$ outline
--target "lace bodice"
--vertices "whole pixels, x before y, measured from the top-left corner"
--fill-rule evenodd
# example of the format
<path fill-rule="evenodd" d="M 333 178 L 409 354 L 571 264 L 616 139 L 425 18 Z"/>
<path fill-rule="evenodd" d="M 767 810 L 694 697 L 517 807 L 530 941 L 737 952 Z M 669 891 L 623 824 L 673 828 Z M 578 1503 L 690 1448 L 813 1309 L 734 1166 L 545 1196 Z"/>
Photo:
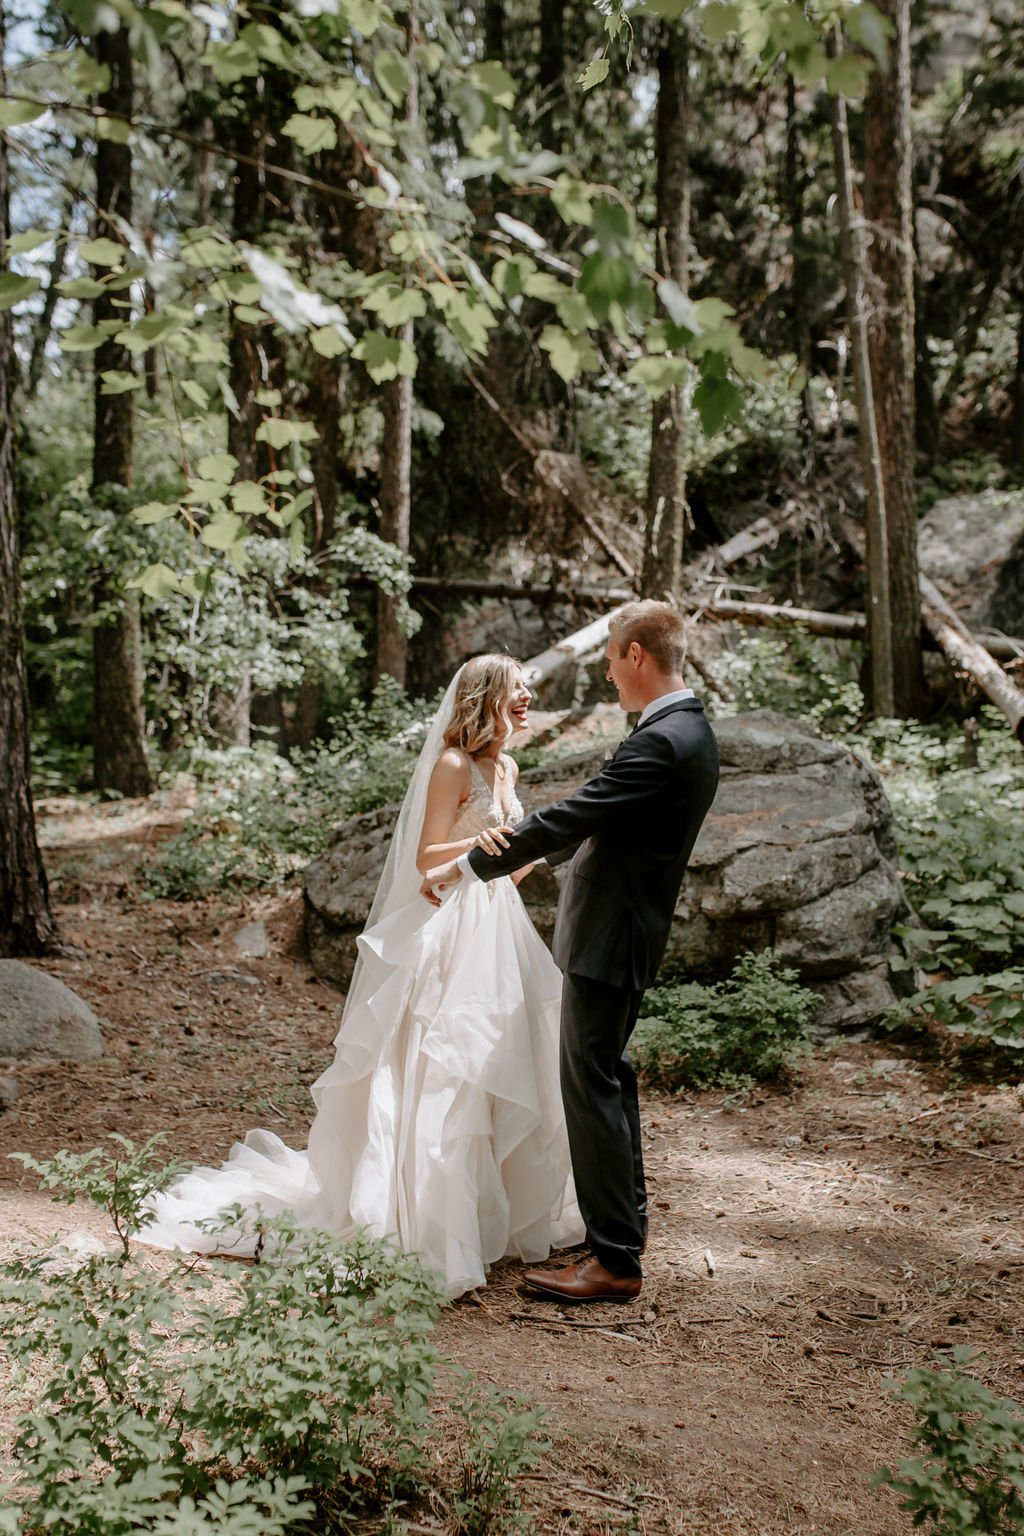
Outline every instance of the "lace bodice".
<path fill-rule="evenodd" d="M 471 757 L 471 787 L 469 796 L 460 808 L 450 834 L 452 841 L 476 835 L 486 827 L 496 827 L 504 824 L 515 826 L 524 819 L 524 812 L 516 794 L 514 786 L 510 787 L 508 816 L 504 815 L 499 804 L 497 791 L 503 786 L 496 781 L 494 792 L 489 788 L 477 763 Z M 502 753 L 501 762 L 511 774 L 512 761 Z"/>

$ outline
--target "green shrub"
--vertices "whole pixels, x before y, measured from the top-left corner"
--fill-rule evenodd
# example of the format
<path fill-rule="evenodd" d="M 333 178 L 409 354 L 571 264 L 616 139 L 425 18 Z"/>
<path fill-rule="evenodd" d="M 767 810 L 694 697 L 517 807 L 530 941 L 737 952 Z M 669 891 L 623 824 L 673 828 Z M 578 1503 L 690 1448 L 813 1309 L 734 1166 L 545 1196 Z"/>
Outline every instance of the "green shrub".
<path fill-rule="evenodd" d="M 1024 1407 L 1012 1400 L 997 1398 L 965 1371 L 976 1360 L 971 1350 L 959 1347 L 953 1354 L 954 1370 L 922 1368 L 911 1371 L 893 1395 L 912 1406 L 917 1420 L 911 1438 L 920 1455 L 903 1461 L 896 1469 L 884 1468 L 875 1481 L 895 1488 L 902 1496 L 902 1507 L 912 1515 L 915 1527 L 927 1523 L 934 1536 L 1019 1536 L 1024 1530 Z"/>
<path fill-rule="evenodd" d="M 312 1521 L 317 1533 L 340 1532 L 371 1512 L 390 1529 L 400 1508 L 428 1497 L 445 1508 L 456 1531 L 517 1529 L 516 1473 L 533 1462 L 537 1413 L 465 1390 L 459 1400 L 465 1428 L 454 1462 L 451 1445 L 437 1443 L 429 1410 L 442 1361 L 430 1337 L 442 1300 L 430 1275 L 413 1259 L 365 1237 L 347 1241 L 277 1219 L 259 1225 L 256 1263 L 139 1258 L 133 1247 L 80 1259 L 51 1251 L 11 1262 L 0 1272 L 0 1338 L 34 1404 L 15 1425 L 15 1455 L 0 1530 L 27 1536 L 189 1536 L 211 1528 L 230 1536 L 281 1536 Z M 115 1168 L 99 1152 L 34 1165 L 61 1199 L 83 1192 L 114 1215 L 120 1232 L 137 1223 L 149 1195 L 167 1181 L 150 1144 L 138 1150 L 122 1138 Z M 230 1210 L 222 1219 L 237 1229 L 245 1225 L 244 1213 Z"/>
<path fill-rule="evenodd" d="M 163 842 L 145 877 L 151 895 L 173 899 L 196 899 L 229 885 L 236 889 L 257 889 L 287 879 L 326 848 L 339 821 L 402 798 L 422 739 L 422 728 L 432 709 L 426 701 L 410 702 L 390 677 L 382 680 L 369 706 L 353 705 L 331 740 L 286 760 L 267 747 L 195 754 L 191 765 L 199 781 L 198 803 L 186 828 Z"/>
<path fill-rule="evenodd" d="M 780 1075 L 806 1048 L 807 1034 L 820 1003 L 815 993 L 799 984 L 796 971 L 783 966 L 770 950 L 745 955 L 725 983 L 676 983 L 649 991 L 629 1049 L 637 1068 L 652 1086 L 671 1091 L 720 1087 L 739 1088 Z"/>

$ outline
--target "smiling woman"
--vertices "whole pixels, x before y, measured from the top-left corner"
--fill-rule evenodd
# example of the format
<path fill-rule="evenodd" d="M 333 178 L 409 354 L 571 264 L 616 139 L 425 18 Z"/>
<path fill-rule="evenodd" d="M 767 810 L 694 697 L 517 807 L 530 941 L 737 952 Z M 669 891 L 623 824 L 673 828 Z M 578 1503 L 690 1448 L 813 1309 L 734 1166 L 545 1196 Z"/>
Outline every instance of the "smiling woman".
<path fill-rule="evenodd" d="M 219 1170 L 197 1169 L 155 1202 L 157 1219 L 144 1238 L 161 1246 L 244 1251 L 252 1239 L 217 1223 L 217 1214 L 238 1203 L 248 1212 L 290 1210 L 302 1224 L 347 1234 L 360 1227 L 419 1255 L 453 1297 L 484 1283 L 488 1266 L 508 1254 L 533 1261 L 584 1236 L 572 1185 L 564 1114 L 557 1085 L 561 976 L 526 913 L 513 880 L 466 881 L 435 907 L 419 896 L 420 862 L 473 849 L 500 854 L 523 813 L 515 792 L 517 767 L 502 749 L 525 718 L 530 696 L 518 664 L 506 655 L 475 657 L 457 673 L 428 732 L 402 808 L 381 881 L 364 931 L 332 1065 L 312 1088 L 317 1112 L 306 1153 L 294 1152 L 270 1132 L 253 1130 Z"/>

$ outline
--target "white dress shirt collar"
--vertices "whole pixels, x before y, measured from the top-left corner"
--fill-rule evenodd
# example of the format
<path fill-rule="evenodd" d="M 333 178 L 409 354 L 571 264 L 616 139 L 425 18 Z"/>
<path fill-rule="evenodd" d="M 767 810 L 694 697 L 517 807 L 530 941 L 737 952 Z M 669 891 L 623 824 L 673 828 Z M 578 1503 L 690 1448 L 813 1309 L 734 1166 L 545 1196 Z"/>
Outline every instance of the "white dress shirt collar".
<path fill-rule="evenodd" d="M 650 702 L 644 709 L 639 717 L 638 726 L 642 724 L 654 714 L 671 705 L 695 697 L 694 690 L 686 686 L 685 688 L 668 693 Z"/>

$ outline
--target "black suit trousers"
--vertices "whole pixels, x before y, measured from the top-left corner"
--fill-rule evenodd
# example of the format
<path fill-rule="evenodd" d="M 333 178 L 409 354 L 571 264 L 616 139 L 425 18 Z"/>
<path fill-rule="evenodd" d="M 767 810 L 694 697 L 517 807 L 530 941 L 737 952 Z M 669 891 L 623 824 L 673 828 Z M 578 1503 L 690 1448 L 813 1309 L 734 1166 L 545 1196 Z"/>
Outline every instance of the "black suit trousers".
<path fill-rule="evenodd" d="M 644 1176 L 636 1074 L 624 1051 L 638 1016 L 644 990 L 615 985 L 570 973 L 564 975 L 561 1021 L 561 1085 L 576 1192 L 592 1250 L 607 1269 L 622 1275 L 641 1275 L 640 1251 L 647 1234 L 647 1197 Z"/>

